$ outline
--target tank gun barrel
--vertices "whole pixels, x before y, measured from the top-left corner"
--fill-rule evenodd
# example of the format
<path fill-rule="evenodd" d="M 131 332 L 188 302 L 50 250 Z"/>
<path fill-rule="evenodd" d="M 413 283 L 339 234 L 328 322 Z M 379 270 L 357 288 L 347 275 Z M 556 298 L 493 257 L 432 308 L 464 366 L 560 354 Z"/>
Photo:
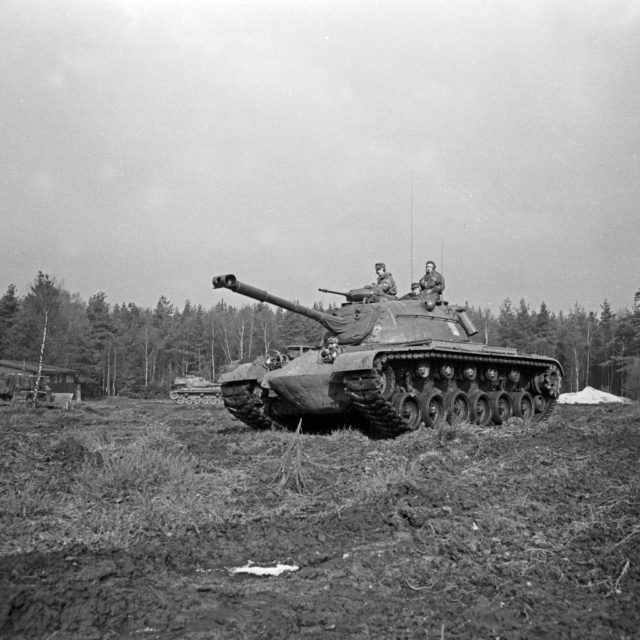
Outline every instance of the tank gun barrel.
<path fill-rule="evenodd" d="M 327 329 L 335 333 L 339 332 L 341 327 L 346 323 L 345 319 L 315 310 L 277 296 L 271 294 L 266 291 L 238 281 L 234 274 L 223 274 L 225 275 L 214 276 L 212 280 L 214 289 L 225 288 L 245 296 L 280 307 L 303 316 L 308 317 L 318 322 Z"/>
<path fill-rule="evenodd" d="M 362 288 L 349 290 L 348 292 L 343 292 L 321 288 L 317 289 L 322 292 L 345 296 L 347 300 L 347 302 L 356 303 L 365 301 L 371 298 L 373 291 L 372 286 L 366 286 Z"/>
<path fill-rule="evenodd" d="M 318 291 L 326 293 L 334 294 L 343 296 L 347 297 L 349 295 L 348 292 L 343 292 L 331 290 L 324 288 L 319 288 Z"/>

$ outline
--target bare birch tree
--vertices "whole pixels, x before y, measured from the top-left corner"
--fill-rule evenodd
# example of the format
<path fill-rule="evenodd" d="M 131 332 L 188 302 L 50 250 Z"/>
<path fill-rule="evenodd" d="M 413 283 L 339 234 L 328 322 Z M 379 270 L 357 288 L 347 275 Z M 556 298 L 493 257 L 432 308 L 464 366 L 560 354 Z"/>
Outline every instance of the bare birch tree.
<path fill-rule="evenodd" d="M 41 380 L 46 346 L 49 333 L 54 322 L 60 306 L 60 290 L 49 276 L 40 271 L 30 289 L 41 330 L 41 339 L 39 355 L 39 360 L 34 393 L 35 393 L 34 402 L 36 405 Z"/>

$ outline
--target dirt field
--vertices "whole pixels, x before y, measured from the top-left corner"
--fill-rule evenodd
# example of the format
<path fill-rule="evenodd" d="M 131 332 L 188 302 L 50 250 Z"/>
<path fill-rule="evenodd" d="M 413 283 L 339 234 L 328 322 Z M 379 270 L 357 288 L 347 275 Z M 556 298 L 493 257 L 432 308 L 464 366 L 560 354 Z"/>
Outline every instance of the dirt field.
<path fill-rule="evenodd" d="M 394 441 L 371 441 L 351 430 L 321 437 L 279 432 L 252 433 L 220 409 L 125 400 L 82 405 L 66 412 L 0 408 L 0 637 L 5 638 L 225 638 L 429 638 L 433 639 L 640 638 L 640 410 L 637 405 L 559 406 L 547 424 L 532 426 L 514 418 L 502 428 L 445 427 L 413 433 Z M 249 563 L 256 567 L 297 566 L 275 577 L 231 572 Z"/>

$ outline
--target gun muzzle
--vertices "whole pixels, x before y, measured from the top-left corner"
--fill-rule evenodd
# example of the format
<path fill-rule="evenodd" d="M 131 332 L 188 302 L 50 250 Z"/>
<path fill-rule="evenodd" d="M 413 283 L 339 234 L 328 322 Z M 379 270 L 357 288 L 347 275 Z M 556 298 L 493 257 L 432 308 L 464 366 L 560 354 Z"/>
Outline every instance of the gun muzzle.
<path fill-rule="evenodd" d="M 213 288 L 217 289 L 220 288 L 227 288 L 233 290 L 237 290 L 237 280 L 234 274 L 225 274 L 224 275 L 214 276 L 212 280 Z"/>

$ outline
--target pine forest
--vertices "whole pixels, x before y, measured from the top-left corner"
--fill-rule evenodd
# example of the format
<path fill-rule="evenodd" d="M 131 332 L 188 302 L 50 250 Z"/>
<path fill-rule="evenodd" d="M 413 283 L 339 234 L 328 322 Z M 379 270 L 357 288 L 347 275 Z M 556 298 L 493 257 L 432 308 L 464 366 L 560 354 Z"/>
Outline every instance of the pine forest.
<path fill-rule="evenodd" d="M 23 297 L 12 283 L 0 299 L 0 359 L 38 361 L 41 355 L 46 364 L 74 369 L 79 373 L 85 397 L 115 395 L 150 397 L 165 395 L 174 377 L 193 373 L 214 380 L 226 365 L 250 360 L 271 350 L 283 350 L 290 345 L 318 345 L 325 330 L 311 319 L 261 303 L 229 304 L 224 298 L 209 310 L 186 301 L 180 309 L 162 295 L 154 308 L 144 308 L 132 303 L 111 304 L 104 292 L 95 293 L 87 301 L 68 291 L 49 275 L 39 272 Z M 470 315 L 479 332 L 472 340 L 486 344 L 513 347 L 528 353 L 537 353 L 557 358 L 564 367 L 563 391 L 577 391 L 589 386 L 634 399 L 640 399 L 640 308 L 613 310 L 606 300 L 601 303 L 599 313 L 587 311 L 577 303 L 568 311 L 551 311 L 543 302 L 538 309 L 532 309 L 523 298 L 517 305 L 505 298 L 496 317 L 490 310 L 470 307 Z M 317 302 L 313 307 L 321 311 L 330 311 Z"/>

